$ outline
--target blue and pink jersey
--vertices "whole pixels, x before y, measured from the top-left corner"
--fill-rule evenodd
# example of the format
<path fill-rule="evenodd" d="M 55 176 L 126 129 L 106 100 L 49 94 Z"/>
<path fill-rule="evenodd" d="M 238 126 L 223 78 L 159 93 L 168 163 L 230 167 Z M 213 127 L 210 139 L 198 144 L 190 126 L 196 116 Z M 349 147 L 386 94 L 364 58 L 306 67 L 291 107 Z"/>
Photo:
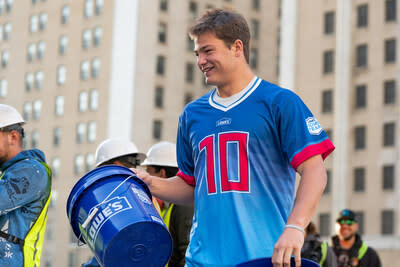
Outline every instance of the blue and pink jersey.
<path fill-rule="evenodd" d="M 234 102 L 224 105 L 215 101 L 216 89 L 186 106 L 180 117 L 177 138 L 177 154 L 180 171 L 178 175 L 191 185 L 195 186 L 195 209 L 190 243 L 186 255 L 187 266 L 228 266 L 251 259 L 272 255 L 274 245 L 282 232 L 294 202 L 296 168 L 309 157 L 320 154 L 324 159 L 334 150 L 334 146 L 315 118 L 299 97 L 294 93 L 255 77 Z"/>

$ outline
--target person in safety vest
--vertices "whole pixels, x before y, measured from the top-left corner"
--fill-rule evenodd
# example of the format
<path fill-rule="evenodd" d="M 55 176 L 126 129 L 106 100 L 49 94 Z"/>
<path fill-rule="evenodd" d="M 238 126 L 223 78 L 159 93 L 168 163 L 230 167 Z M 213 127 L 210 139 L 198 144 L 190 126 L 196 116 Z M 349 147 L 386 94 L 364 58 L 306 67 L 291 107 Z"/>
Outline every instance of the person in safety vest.
<path fill-rule="evenodd" d="M 168 264 L 169 267 L 181 266 L 185 266 L 185 254 L 189 241 L 190 229 L 192 224 L 193 212 L 193 206 L 178 205 L 171 203 L 161 202 L 161 214 L 166 225 L 169 230 L 173 240 L 173 249 L 171 257 Z M 146 166 L 146 170 L 149 174 L 164 178 L 168 178 L 173 177 L 177 174 L 178 170 L 176 158 L 176 147 L 173 143 L 162 141 L 152 146 L 147 153 L 147 159 L 140 165 Z"/>
<path fill-rule="evenodd" d="M 332 245 L 337 257 L 339 267 L 352 267 L 356 266 L 369 267 L 382 267 L 380 259 L 376 251 L 365 243 L 357 232 L 358 230 L 358 223 L 354 211 L 347 209 L 341 210 L 336 221 L 336 230 L 337 234 L 331 238 Z"/>
<path fill-rule="evenodd" d="M 0 180 L 0 266 L 22 266 L 26 267 L 39 266 L 47 218 L 47 211 L 50 200 L 51 190 L 51 173 L 50 168 L 46 165 L 44 153 L 38 149 L 26 150 L 22 148 L 24 133 L 23 125 L 25 122 L 20 114 L 15 108 L 8 105 L 0 104 L 0 169 L 1 173 Z"/>
<path fill-rule="evenodd" d="M 308 226 L 305 229 L 305 237 L 303 246 L 301 250 L 301 257 L 304 258 L 309 259 L 316 262 L 323 267 L 337 267 L 337 261 L 336 256 L 332 248 L 328 246 L 328 242 L 322 241 L 317 231 L 317 229 L 314 223 L 310 222 Z"/>

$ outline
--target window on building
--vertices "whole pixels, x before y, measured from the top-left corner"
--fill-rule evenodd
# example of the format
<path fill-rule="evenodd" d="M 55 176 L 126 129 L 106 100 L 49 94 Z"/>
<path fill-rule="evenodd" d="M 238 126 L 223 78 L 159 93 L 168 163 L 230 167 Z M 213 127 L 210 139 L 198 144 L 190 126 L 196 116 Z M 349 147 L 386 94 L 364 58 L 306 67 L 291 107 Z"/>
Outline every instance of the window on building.
<path fill-rule="evenodd" d="M 365 190 L 365 169 L 363 168 L 355 168 L 354 171 L 354 179 L 353 190 L 356 192 L 364 192 Z"/>
<path fill-rule="evenodd" d="M 0 82 L 0 98 L 6 98 L 8 93 L 8 81 L 5 79 L 1 79 Z"/>
<path fill-rule="evenodd" d="M 187 50 L 191 52 L 195 51 L 194 50 L 194 41 L 189 37 L 191 36 L 187 35 Z"/>
<path fill-rule="evenodd" d="M 330 227 L 331 221 L 331 217 L 329 213 L 320 213 L 319 218 L 319 223 L 320 235 L 323 236 L 330 236 L 331 234 L 331 225 Z"/>
<path fill-rule="evenodd" d="M 167 41 L 167 25 L 164 23 L 159 23 L 158 40 L 161 43 L 166 43 Z"/>
<path fill-rule="evenodd" d="M 155 92 L 155 107 L 159 108 L 163 108 L 164 89 L 161 87 L 156 87 Z"/>
<path fill-rule="evenodd" d="M 198 16 L 198 7 L 196 2 L 190 2 L 189 5 L 189 9 L 190 19 L 196 19 Z"/>
<path fill-rule="evenodd" d="M 39 25 L 39 19 L 37 15 L 32 15 L 30 18 L 30 32 L 32 33 L 36 33 L 38 31 Z"/>
<path fill-rule="evenodd" d="M 193 63 L 186 63 L 186 69 L 185 74 L 186 72 L 185 79 L 187 83 L 192 83 L 194 82 L 195 72 L 195 67 Z"/>
<path fill-rule="evenodd" d="M 61 14 L 61 24 L 65 25 L 68 24 L 69 20 L 70 13 L 70 9 L 69 5 L 65 5 L 62 7 Z"/>
<path fill-rule="evenodd" d="M 61 36 L 59 40 L 59 53 L 60 55 L 64 55 L 66 53 L 67 49 L 68 41 L 68 37 L 64 35 L 65 36 Z"/>
<path fill-rule="evenodd" d="M 91 143 L 95 142 L 97 137 L 97 125 L 95 121 L 90 121 L 88 124 L 88 141 Z"/>
<path fill-rule="evenodd" d="M 390 40 L 385 40 L 385 63 L 395 63 L 396 61 L 396 39 L 388 39 Z"/>
<path fill-rule="evenodd" d="M 384 82 L 384 104 L 392 104 L 396 103 L 396 81 L 394 80 L 389 80 Z"/>
<path fill-rule="evenodd" d="M 81 92 L 79 95 L 79 99 L 78 110 L 81 112 L 83 112 L 87 111 L 88 107 L 88 93 L 86 92 Z"/>
<path fill-rule="evenodd" d="M 323 194 L 329 194 L 331 191 L 331 170 L 327 169 L 326 171 L 327 175 L 327 181 Z"/>
<path fill-rule="evenodd" d="M 365 108 L 367 104 L 367 89 L 366 85 L 360 85 L 356 86 L 356 92 L 355 103 L 355 107 L 356 109 Z"/>
<path fill-rule="evenodd" d="M 8 66 L 9 61 L 10 57 L 10 53 L 8 49 L 6 50 L 4 50 L 1 55 L 2 58 L 1 59 L 2 67 L 5 68 Z"/>
<path fill-rule="evenodd" d="M 258 20 L 254 19 L 252 19 L 251 22 L 251 34 L 252 38 L 257 40 L 258 38 L 259 40 L 259 31 L 260 25 Z"/>
<path fill-rule="evenodd" d="M 396 21 L 397 17 L 397 13 L 396 0 L 386 0 L 385 3 L 385 18 L 386 22 L 389 22 Z"/>
<path fill-rule="evenodd" d="M 156 121 L 153 121 L 153 139 L 158 140 L 160 140 L 162 137 L 162 121 L 158 120 L 154 120 Z"/>
<path fill-rule="evenodd" d="M 102 28 L 99 26 L 98 26 L 94 28 L 93 33 L 93 45 L 95 46 L 99 46 L 101 42 L 102 34 Z"/>
<path fill-rule="evenodd" d="M 160 0 L 160 10 L 165 11 L 169 10 L 168 9 L 168 0 Z"/>
<path fill-rule="evenodd" d="M 323 73 L 325 74 L 332 73 L 334 70 L 334 51 L 330 50 L 329 51 L 325 51 L 323 55 Z"/>
<path fill-rule="evenodd" d="M 97 89 L 93 89 L 90 91 L 90 95 L 89 106 L 90 110 L 94 111 L 98 109 L 99 103 L 99 93 Z"/>
<path fill-rule="evenodd" d="M 86 132 L 86 126 L 85 124 L 81 122 L 82 123 L 78 123 L 77 127 L 76 131 L 77 129 L 76 136 L 76 141 L 78 144 L 83 143 L 85 138 Z"/>
<path fill-rule="evenodd" d="M 258 59 L 259 55 L 258 54 L 258 50 L 257 48 L 253 48 L 250 50 L 250 54 L 249 63 L 251 64 L 249 64 L 252 69 L 257 69 L 258 67 Z"/>
<path fill-rule="evenodd" d="M 84 169 L 84 159 L 83 155 L 77 155 L 75 158 L 75 174 L 77 175 L 81 175 L 79 174 L 83 173 Z M 74 258 L 74 262 L 76 262 L 76 255 Z M 69 265 L 72 266 L 76 266 L 74 265 Z"/>
<path fill-rule="evenodd" d="M 25 76 L 25 90 L 29 92 L 33 87 L 33 83 L 35 79 L 33 73 L 27 73 Z"/>
<path fill-rule="evenodd" d="M 165 69 L 165 62 L 166 60 L 164 56 L 159 55 L 158 57 L 157 55 L 157 60 L 156 73 L 160 75 L 164 75 Z"/>
<path fill-rule="evenodd" d="M 384 165 L 382 169 L 382 177 L 383 175 L 382 183 L 382 189 L 385 190 L 394 190 L 395 186 L 394 181 L 395 183 L 395 166 L 393 165 Z"/>
<path fill-rule="evenodd" d="M 8 13 L 11 12 L 13 6 L 14 0 L 6 0 L 6 10 Z"/>
<path fill-rule="evenodd" d="M 325 131 L 330 140 L 333 142 L 333 133 L 331 129 L 325 129 Z"/>
<path fill-rule="evenodd" d="M 0 0 L 0 14 L 2 14 L 4 10 L 5 2 L 5 0 Z"/>
<path fill-rule="evenodd" d="M 58 116 L 62 116 L 64 113 L 64 96 L 58 96 L 56 97 L 55 106 L 55 115 Z"/>
<path fill-rule="evenodd" d="M 358 225 L 358 233 L 361 235 L 365 234 L 364 233 L 364 212 L 360 211 L 355 211 L 355 217 L 357 221 Z"/>
<path fill-rule="evenodd" d="M 100 15 L 102 12 L 104 4 L 104 0 L 96 0 L 95 5 L 96 3 L 96 15 Z"/>
<path fill-rule="evenodd" d="M 25 121 L 28 121 L 30 119 L 32 112 L 32 103 L 30 102 L 25 102 L 23 110 L 23 116 Z"/>
<path fill-rule="evenodd" d="M 368 25 L 368 5 L 366 4 L 362 4 L 357 7 L 357 25 L 359 28 L 362 27 L 367 27 Z"/>
<path fill-rule="evenodd" d="M 39 59 L 43 59 L 46 48 L 46 43 L 44 41 L 40 41 L 37 46 L 37 58 Z"/>
<path fill-rule="evenodd" d="M 3 36 L 4 34 L 4 38 L 5 40 L 5 30 L 3 33 L 3 27 L 4 26 L 0 25 L 0 41 L 2 41 L 3 40 Z"/>
<path fill-rule="evenodd" d="M 184 105 L 186 105 L 192 101 L 193 101 L 193 97 L 192 93 L 187 92 L 186 94 L 185 92 L 184 99 Z"/>
<path fill-rule="evenodd" d="M 60 65 L 59 67 L 58 65 L 57 72 L 57 81 L 58 85 L 62 85 L 65 84 L 66 80 L 66 67 L 64 65 Z"/>
<path fill-rule="evenodd" d="M 87 172 L 93 169 L 93 168 L 95 164 L 95 157 L 93 153 L 90 153 L 86 155 L 86 160 L 85 164 L 86 168 L 86 172 Z"/>
<path fill-rule="evenodd" d="M 44 75 L 43 71 L 38 71 L 37 73 L 36 71 L 35 78 L 35 88 L 39 90 L 41 89 L 43 85 Z"/>
<path fill-rule="evenodd" d="M 57 147 L 61 144 L 61 127 L 58 126 L 54 128 L 53 133 L 53 144 L 56 148 Z"/>
<path fill-rule="evenodd" d="M 92 31 L 88 29 L 87 29 L 83 31 L 82 38 L 82 48 L 86 50 L 89 48 L 92 41 Z"/>
<path fill-rule="evenodd" d="M 92 60 L 92 67 L 91 74 L 92 78 L 98 78 L 101 64 L 101 62 L 99 58 L 96 58 Z"/>
<path fill-rule="evenodd" d="M 42 104 L 41 100 L 35 100 L 33 103 L 33 119 L 37 120 L 40 119 L 41 112 L 42 108 Z"/>
<path fill-rule="evenodd" d="M 260 0 L 252 0 L 252 9 L 258 11 L 260 8 Z"/>
<path fill-rule="evenodd" d="M 3 38 L 5 40 L 9 40 L 11 35 L 12 28 L 12 24 L 11 23 L 7 23 L 4 25 L 4 29 Z"/>
<path fill-rule="evenodd" d="M 53 158 L 51 166 L 52 173 L 52 177 L 56 178 L 59 177 L 61 164 L 61 160 L 57 157 Z"/>
<path fill-rule="evenodd" d="M 33 148 L 37 148 L 39 144 L 39 132 L 37 130 L 33 130 L 31 136 L 31 147 Z"/>
<path fill-rule="evenodd" d="M 28 149 L 28 147 L 30 143 L 31 139 L 30 141 L 30 136 L 28 132 L 26 131 L 25 131 L 23 140 L 22 141 L 22 146 L 24 150 Z"/>
<path fill-rule="evenodd" d="M 82 80 L 87 80 L 89 76 L 90 66 L 90 62 L 87 60 L 86 60 L 81 63 L 81 69 L 80 76 Z"/>
<path fill-rule="evenodd" d="M 32 62 L 34 60 L 36 53 L 36 44 L 32 43 L 28 46 L 27 53 L 27 58 L 28 62 Z"/>
<path fill-rule="evenodd" d="M 48 19 L 48 15 L 45 13 L 41 13 L 39 17 L 39 27 L 40 31 L 44 31 L 46 27 Z"/>
<path fill-rule="evenodd" d="M 331 12 L 326 12 L 324 15 L 324 33 L 326 34 L 330 34 L 334 33 L 335 29 L 335 12 L 333 11 L 329 11 Z"/>
<path fill-rule="evenodd" d="M 394 211 L 392 210 L 383 210 L 381 214 L 381 234 L 384 235 L 393 235 L 394 233 Z"/>
<path fill-rule="evenodd" d="M 93 16 L 93 10 L 94 6 L 93 4 L 93 0 L 86 0 L 85 3 L 84 12 L 84 16 L 87 18 L 89 18 Z"/>
<path fill-rule="evenodd" d="M 388 122 L 390 123 L 385 123 L 383 129 L 383 137 L 384 135 L 383 143 L 384 147 L 393 147 L 395 144 L 395 123 L 393 122 Z"/>
<path fill-rule="evenodd" d="M 322 93 L 322 113 L 331 113 L 333 109 L 333 91 L 330 89 L 326 90 L 325 89 Z"/>
<path fill-rule="evenodd" d="M 354 130 L 355 136 L 354 136 L 355 138 L 354 142 L 355 144 L 355 149 L 358 150 L 365 149 L 366 145 L 366 127 L 364 126 L 357 126 L 359 127 L 355 127 L 355 132 Z"/>
<path fill-rule="evenodd" d="M 358 45 L 356 48 L 356 65 L 358 68 L 362 68 L 367 67 L 368 61 L 368 46 L 365 44 L 361 44 L 363 45 Z"/>

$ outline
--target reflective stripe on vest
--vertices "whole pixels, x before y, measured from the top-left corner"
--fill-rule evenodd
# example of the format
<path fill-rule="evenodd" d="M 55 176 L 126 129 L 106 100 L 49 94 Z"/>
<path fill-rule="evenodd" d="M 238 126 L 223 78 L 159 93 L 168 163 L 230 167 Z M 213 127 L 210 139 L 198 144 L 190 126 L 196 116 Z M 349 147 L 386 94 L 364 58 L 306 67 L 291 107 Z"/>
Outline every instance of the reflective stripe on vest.
<path fill-rule="evenodd" d="M 167 209 L 163 209 L 161 212 L 161 215 L 168 229 L 169 229 L 170 223 L 170 219 L 171 213 L 174 205 L 172 202 Z"/>
<path fill-rule="evenodd" d="M 328 245 L 326 241 L 323 241 L 321 244 L 321 258 L 319 264 L 320 265 L 322 266 L 325 261 L 325 260 L 327 256 Z"/>
<path fill-rule="evenodd" d="M 24 267 L 40 267 L 40 259 L 44 237 L 47 219 L 47 212 L 51 197 L 51 170 L 49 166 L 44 162 L 40 161 L 40 162 L 45 168 L 48 175 L 50 187 L 50 192 L 47 200 L 39 216 L 28 232 L 24 239 L 25 241 L 23 250 L 24 258 Z"/>
<path fill-rule="evenodd" d="M 368 249 L 368 247 L 364 241 L 363 241 L 361 246 L 358 252 L 358 260 L 361 260 L 367 251 Z"/>

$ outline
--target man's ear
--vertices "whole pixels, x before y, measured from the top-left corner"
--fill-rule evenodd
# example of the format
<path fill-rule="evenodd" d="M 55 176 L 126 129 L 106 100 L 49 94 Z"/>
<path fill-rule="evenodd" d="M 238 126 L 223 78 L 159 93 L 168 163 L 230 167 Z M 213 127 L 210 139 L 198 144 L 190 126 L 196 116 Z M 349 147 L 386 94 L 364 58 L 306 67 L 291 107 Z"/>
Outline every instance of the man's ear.
<path fill-rule="evenodd" d="M 13 145 L 18 145 L 20 144 L 20 140 L 21 136 L 20 135 L 17 131 L 13 130 L 8 133 L 8 141 Z"/>
<path fill-rule="evenodd" d="M 236 57 L 240 57 L 242 55 L 244 56 L 243 46 L 243 42 L 241 40 L 237 39 L 237 41 L 236 39 L 232 45 L 232 49 L 234 49 L 234 52 Z"/>
<path fill-rule="evenodd" d="M 168 178 L 166 172 L 167 171 L 163 168 L 161 168 L 159 173 L 160 175 L 159 176 L 164 178 Z"/>

